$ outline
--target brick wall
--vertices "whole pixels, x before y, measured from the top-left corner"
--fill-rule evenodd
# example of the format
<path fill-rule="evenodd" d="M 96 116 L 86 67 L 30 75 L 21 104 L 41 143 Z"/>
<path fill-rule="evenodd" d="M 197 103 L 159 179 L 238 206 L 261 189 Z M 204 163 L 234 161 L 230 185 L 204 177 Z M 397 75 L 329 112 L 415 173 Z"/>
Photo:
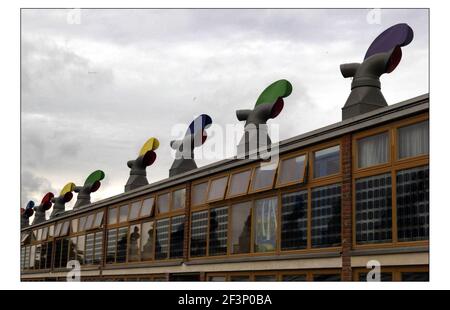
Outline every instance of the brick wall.
<path fill-rule="evenodd" d="M 342 268 L 342 281 L 351 281 L 352 279 L 351 257 L 350 253 L 352 245 L 352 138 L 351 134 L 343 136 L 341 153 L 342 155 L 343 173 L 342 196 Z"/>

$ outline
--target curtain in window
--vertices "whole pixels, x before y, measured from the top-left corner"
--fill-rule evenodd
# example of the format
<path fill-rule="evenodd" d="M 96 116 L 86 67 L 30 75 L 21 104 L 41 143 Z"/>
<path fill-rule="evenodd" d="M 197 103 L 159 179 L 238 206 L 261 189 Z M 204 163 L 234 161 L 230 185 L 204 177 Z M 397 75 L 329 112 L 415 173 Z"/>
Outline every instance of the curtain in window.
<path fill-rule="evenodd" d="M 388 138 L 388 133 L 386 132 L 384 133 L 364 138 L 358 141 L 358 167 L 361 168 L 367 167 L 387 162 L 389 153 L 388 150 L 389 145 Z"/>
<path fill-rule="evenodd" d="M 420 123 L 412 125 L 399 128 L 398 133 L 398 158 L 403 158 L 415 156 L 429 153 L 429 121 L 425 121 Z"/>
<path fill-rule="evenodd" d="M 277 198 L 271 198 L 257 201 L 256 207 L 255 234 L 255 251 L 259 252 L 268 251 L 274 251 L 276 247 L 277 215 L 276 217 L 277 203 Z"/>

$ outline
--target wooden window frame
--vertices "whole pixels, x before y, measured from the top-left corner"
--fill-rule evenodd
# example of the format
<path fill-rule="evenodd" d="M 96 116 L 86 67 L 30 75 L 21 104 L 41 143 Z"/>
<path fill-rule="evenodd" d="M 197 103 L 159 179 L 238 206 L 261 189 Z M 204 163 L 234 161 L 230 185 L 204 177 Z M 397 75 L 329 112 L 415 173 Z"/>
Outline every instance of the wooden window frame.
<path fill-rule="evenodd" d="M 278 166 L 276 176 L 275 188 L 280 188 L 287 187 L 292 185 L 301 184 L 307 183 L 309 176 L 307 176 L 307 168 L 309 160 L 308 152 L 305 148 L 305 150 L 303 150 L 287 154 L 283 156 L 281 156 Z M 304 156 L 303 174 L 302 178 L 294 181 L 292 181 L 285 183 L 280 183 L 281 170 L 282 168 L 283 161 L 298 157 L 301 157 L 299 156 Z"/>
<path fill-rule="evenodd" d="M 241 168 L 237 170 L 232 171 L 229 176 L 228 181 L 227 187 L 225 195 L 225 199 L 230 199 L 245 196 L 248 194 L 249 189 L 251 181 L 253 174 L 253 168 L 251 167 L 244 167 L 246 168 Z M 233 176 L 246 172 L 249 172 L 249 175 L 245 189 L 246 190 L 241 193 L 231 195 L 231 192 L 230 194 L 232 184 Z"/>
<path fill-rule="evenodd" d="M 209 185 L 209 179 L 201 179 L 203 180 L 193 182 L 191 188 L 191 209 L 198 208 L 208 204 L 207 200 Z M 194 204 L 193 200 L 192 199 L 195 186 L 197 186 L 201 184 L 206 184 L 206 190 L 205 190 L 203 202 L 199 204 Z"/>
<path fill-rule="evenodd" d="M 342 139 L 337 139 L 339 140 L 334 140 L 326 143 L 315 146 L 309 150 L 310 155 L 310 159 L 309 172 L 308 172 L 311 182 L 317 182 L 324 181 L 338 177 L 342 174 L 343 168 L 342 143 Z M 319 151 L 334 147 L 339 145 L 339 169 L 337 173 L 332 174 L 320 177 L 314 177 L 315 169 L 314 170 L 315 164 L 315 153 Z"/>
<path fill-rule="evenodd" d="M 226 195 L 228 191 L 228 186 L 230 178 L 230 173 L 227 173 L 223 174 L 217 175 L 211 178 L 210 178 L 206 195 L 206 203 L 208 204 L 224 200 Z M 219 198 L 209 200 L 209 195 L 211 188 L 213 182 L 220 179 L 225 178 L 226 177 L 227 179 L 225 183 L 225 187 L 223 195 Z"/>
<path fill-rule="evenodd" d="M 275 169 L 274 167 L 274 171 L 272 179 L 269 186 L 257 189 L 253 189 L 256 179 L 256 171 L 261 168 L 265 166 L 271 166 L 275 164 L 271 163 L 260 162 L 252 168 L 252 170 L 250 178 L 250 184 L 248 188 L 248 194 L 253 194 L 262 192 L 270 190 L 274 188 L 274 184 L 277 179 L 277 175 L 279 163 L 277 163 Z"/>

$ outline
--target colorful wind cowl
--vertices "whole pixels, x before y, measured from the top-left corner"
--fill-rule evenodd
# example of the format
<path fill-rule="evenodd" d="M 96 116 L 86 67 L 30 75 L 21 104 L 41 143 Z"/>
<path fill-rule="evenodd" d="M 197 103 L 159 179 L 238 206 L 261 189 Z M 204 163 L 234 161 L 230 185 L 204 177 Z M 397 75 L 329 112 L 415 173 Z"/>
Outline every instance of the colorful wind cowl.
<path fill-rule="evenodd" d="M 33 209 L 35 205 L 34 201 L 29 201 L 26 206 L 25 208 L 21 208 L 20 210 L 21 216 L 21 228 L 23 228 L 29 226 L 29 219 L 34 213 L 34 209 Z"/>
<path fill-rule="evenodd" d="M 125 186 L 125 192 L 144 186 L 149 184 L 147 179 L 146 168 L 154 163 L 157 156 L 155 151 L 159 146 L 159 140 L 153 137 L 146 141 L 142 147 L 137 158 L 134 160 L 127 161 L 127 165 L 130 169 L 130 176 Z"/>
<path fill-rule="evenodd" d="M 78 193 L 76 202 L 73 209 L 75 210 L 83 206 L 87 205 L 91 203 L 90 196 L 91 193 L 97 191 L 101 185 L 100 181 L 104 179 L 105 173 L 101 170 L 96 170 L 89 175 L 86 180 L 83 186 L 75 186 L 74 189 L 75 192 Z"/>
<path fill-rule="evenodd" d="M 52 206 L 52 198 L 54 197 L 54 193 L 48 192 L 42 199 L 40 205 L 36 207 L 34 207 L 34 212 L 35 216 L 32 225 L 38 224 L 46 221 L 46 217 L 45 214 Z"/>
<path fill-rule="evenodd" d="M 52 198 L 52 202 L 54 203 L 53 208 L 53 210 L 49 218 L 53 218 L 65 212 L 65 204 L 70 201 L 73 197 L 73 193 L 72 193 L 76 185 L 72 182 L 70 182 L 65 185 L 61 191 L 59 196 L 57 197 Z"/>

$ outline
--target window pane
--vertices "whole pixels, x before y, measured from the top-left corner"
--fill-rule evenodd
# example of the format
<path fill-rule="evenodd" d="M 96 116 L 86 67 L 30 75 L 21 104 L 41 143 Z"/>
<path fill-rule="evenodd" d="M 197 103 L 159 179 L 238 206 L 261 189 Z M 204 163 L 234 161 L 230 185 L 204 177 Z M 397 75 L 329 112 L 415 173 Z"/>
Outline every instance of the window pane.
<path fill-rule="evenodd" d="M 140 239 L 141 235 L 140 228 L 140 224 L 136 225 L 132 225 L 130 228 L 129 250 L 128 255 L 128 261 L 131 262 L 139 261 L 140 259 L 139 255 L 140 251 Z"/>
<path fill-rule="evenodd" d="M 364 168 L 388 162 L 389 152 L 389 143 L 388 132 L 383 133 L 368 137 L 358 140 L 358 168 Z"/>
<path fill-rule="evenodd" d="M 94 264 L 101 264 L 103 257 L 103 232 L 98 232 L 95 234 L 95 238 L 94 257 Z"/>
<path fill-rule="evenodd" d="M 244 171 L 239 173 L 233 174 L 232 174 L 231 178 L 231 182 L 229 191 L 228 196 L 234 196 L 247 193 L 249 182 L 250 180 L 251 170 L 247 170 L 249 171 Z"/>
<path fill-rule="evenodd" d="M 274 275 L 255 275 L 254 280 L 254 281 L 259 282 L 275 282 L 276 280 L 276 276 Z"/>
<path fill-rule="evenodd" d="M 85 245 L 85 235 L 81 235 L 83 236 L 78 236 L 77 243 L 77 258 L 79 262 L 81 265 L 84 264 Z"/>
<path fill-rule="evenodd" d="M 25 252 L 24 265 L 24 269 L 29 269 L 30 267 L 30 247 L 28 247 L 30 246 L 26 247 Z"/>
<path fill-rule="evenodd" d="M 282 277 L 282 281 L 296 281 L 301 282 L 306 281 L 306 275 L 302 274 L 298 275 L 283 275 Z"/>
<path fill-rule="evenodd" d="M 103 223 L 104 212 L 103 211 L 96 213 L 96 216 L 94 224 L 94 228 L 100 227 Z"/>
<path fill-rule="evenodd" d="M 280 170 L 278 178 L 278 184 L 282 185 L 285 184 L 289 184 L 295 182 L 302 182 L 304 177 L 305 155 L 301 155 L 296 157 L 282 160 L 280 164 Z"/>
<path fill-rule="evenodd" d="M 67 221 L 63 223 L 61 230 L 60 236 L 64 236 L 68 234 L 69 230 L 70 221 Z"/>
<path fill-rule="evenodd" d="M 311 237 L 312 247 L 316 247 L 339 246 L 341 243 L 341 186 L 338 184 L 326 186 L 312 189 L 311 194 L 312 195 L 311 202 L 312 213 L 311 232 Z"/>
<path fill-rule="evenodd" d="M 392 281 L 392 273 L 390 272 L 381 272 L 380 275 L 380 282 L 388 282 Z M 359 281 L 362 282 L 369 282 L 367 278 L 368 273 L 359 273 Z M 370 280 L 371 282 L 375 281 L 375 274 L 373 274 L 373 276 Z"/>
<path fill-rule="evenodd" d="M 429 120 L 423 122 L 399 128 L 398 131 L 398 157 L 399 159 L 421 155 L 429 153 Z"/>
<path fill-rule="evenodd" d="M 230 276 L 230 281 L 233 282 L 241 282 L 250 281 L 250 276 L 246 275 L 242 275 L 237 276 Z"/>
<path fill-rule="evenodd" d="M 35 269 L 39 269 L 40 268 L 41 252 L 41 245 L 36 245 L 35 252 L 34 263 Z"/>
<path fill-rule="evenodd" d="M 106 263 L 115 263 L 116 259 L 116 255 L 117 237 L 117 229 L 109 229 L 107 235 L 107 250 Z"/>
<path fill-rule="evenodd" d="M 118 238 L 117 245 L 117 249 L 116 262 L 118 263 L 122 263 L 126 262 L 127 249 L 128 237 L 128 227 L 122 227 L 118 229 L 118 233 L 117 240 Z"/>
<path fill-rule="evenodd" d="M 429 281 L 429 273 L 427 272 L 402 272 L 401 275 L 402 282 L 403 281 L 420 282 Z"/>
<path fill-rule="evenodd" d="M 206 193 L 208 185 L 207 181 L 203 183 L 194 185 L 192 191 L 192 205 L 194 206 L 203 204 L 206 200 Z"/>
<path fill-rule="evenodd" d="M 47 250 L 46 252 L 47 243 L 42 243 L 41 247 L 40 256 L 40 264 L 39 269 L 45 269 L 46 265 L 46 258 Z"/>
<path fill-rule="evenodd" d="M 51 238 L 49 237 L 54 237 L 54 225 L 51 225 L 49 228 L 49 236 L 47 237 Z"/>
<path fill-rule="evenodd" d="M 228 176 L 226 176 L 221 178 L 213 180 L 211 182 L 210 188 L 208 194 L 208 201 L 223 199 L 225 193 L 228 180 Z"/>
<path fill-rule="evenodd" d="M 206 256 L 206 249 L 208 229 L 208 211 L 202 211 L 198 212 L 192 213 L 191 222 L 191 229 L 190 252 L 190 256 L 194 257 L 197 256 Z"/>
<path fill-rule="evenodd" d="M 226 277 L 224 276 L 210 276 L 208 279 L 208 281 L 213 282 L 224 282 L 226 281 Z"/>
<path fill-rule="evenodd" d="M 90 214 L 87 218 L 85 226 L 85 230 L 88 230 L 93 228 L 94 221 L 95 217 L 95 213 L 91 213 L 93 214 Z"/>
<path fill-rule="evenodd" d="M 159 214 L 168 212 L 169 210 L 169 193 L 165 193 L 167 194 L 160 195 L 158 196 L 157 203 L 158 212 Z"/>
<path fill-rule="evenodd" d="M 306 248 L 307 244 L 307 223 L 308 193 L 305 189 L 305 191 L 290 193 L 282 195 L 281 237 L 281 250 L 293 250 Z"/>
<path fill-rule="evenodd" d="M 80 218 L 79 226 L 79 230 L 80 232 L 85 230 L 85 226 L 87 217 L 85 216 Z"/>
<path fill-rule="evenodd" d="M 273 182 L 275 175 L 275 174 L 277 167 L 276 165 L 266 165 L 264 166 L 255 168 L 255 171 L 252 182 L 252 186 L 251 190 L 254 191 L 265 189 L 269 189 L 273 187 Z"/>
<path fill-rule="evenodd" d="M 141 218 L 151 216 L 153 210 L 154 202 L 154 197 L 150 197 L 152 198 L 145 199 L 142 206 L 140 216 Z"/>
<path fill-rule="evenodd" d="M 397 172 L 397 215 L 398 241 L 404 241 L 429 240 L 429 166 L 420 167 Z"/>
<path fill-rule="evenodd" d="M 48 232 L 48 227 L 44 227 L 43 230 L 42 235 L 42 239 L 43 241 L 47 240 Z"/>
<path fill-rule="evenodd" d="M 186 190 L 185 188 L 174 191 L 172 194 L 172 210 L 177 210 L 186 208 L 185 207 L 186 194 Z"/>
<path fill-rule="evenodd" d="M 330 281 L 341 281 L 341 277 L 340 274 L 315 274 L 317 275 L 313 275 L 314 282 L 315 281 L 319 282 Z"/>
<path fill-rule="evenodd" d="M 42 229 L 38 229 L 37 234 L 37 238 L 36 239 L 37 241 L 41 241 L 42 237 Z"/>
<path fill-rule="evenodd" d="M 254 252 L 266 252 L 275 251 L 276 247 L 277 240 L 276 236 L 277 232 L 277 210 L 278 200 L 276 196 L 271 198 L 263 199 L 255 201 L 255 214 L 254 218 L 255 223 L 254 236 Z"/>
<path fill-rule="evenodd" d="M 142 224 L 142 240 L 141 259 L 144 260 L 151 260 L 153 257 L 153 243 L 154 223 L 152 222 L 147 222 Z"/>
<path fill-rule="evenodd" d="M 77 246 L 77 237 L 72 237 L 71 239 L 70 237 L 69 252 L 69 260 L 76 260 L 77 258 L 76 254 Z"/>
<path fill-rule="evenodd" d="M 168 253 L 169 231 L 169 219 L 161 219 L 163 220 L 158 220 L 156 223 L 156 231 L 155 258 L 158 259 L 164 259 L 168 258 Z"/>
<path fill-rule="evenodd" d="M 58 237 L 60 235 L 62 226 L 62 223 L 58 223 L 56 226 L 55 233 L 55 237 Z"/>
<path fill-rule="evenodd" d="M 184 239 L 184 222 L 185 216 L 183 215 L 181 216 L 173 217 L 171 221 L 171 225 L 170 246 L 170 258 L 176 258 L 183 257 Z"/>
<path fill-rule="evenodd" d="M 117 208 L 110 208 L 108 212 L 108 224 L 111 225 L 116 224 L 117 222 Z"/>
<path fill-rule="evenodd" d="M 316 178 L 334 174 L 338 173 L 340 169 L 340 146 L 338 145 L 329 148 L 314 152 L 314 177 Z"/>
<path fill-rule="evenodd" d="M 356 206 L 356 241 L 360 244 L 386 242 L 390 242 L 392 237 L 392 204 L 391 181 L 391 176 L 389 172 L 388 174 L 373 176 L 356 180 L 355 186 L 356 190 L 356 196 L 355 200 Z"/>
<path fill-rule="evenodd" d="M 61 268 L 67 268 L 68 255 L 69 247 L 69 238 L 65 238 L 63 239 L 62 240 L 62 245 L 61 262 Z M 69 223 L 68 221 L 67 223 Z"/>
<path fill-rule="evenodd" d="M 123 223 L 127 221 L 128 217 L 129 205 L 124 205 L 119 208 L 119 223 Z"/>
<path fill-rule="evenodd" d="M 142 203 L 140 200 L 133 203 L 132 203 L 130 212 L 129 217 L 129 221 L 131 221 L 137 219 L 139 215 Z"/>
<path fill-rule="evenodd" d="M 242 253 L 250 253 L 251 231 L 251 209 L 252 205 L 251 202 L 244 202 L 232 206 L 232 246 L 231 251 L 233 254 Z"/>
<path fill-rule="evenodd" d="M 218 208 L 212 209 L 210 211 L 209 236 L 209 255 L 225 255 L 227 252 L 227 242 L 228 238 L 227 234 L 228 230 L 228 207 L 222 207 Z"/>
<path fill-rule="evenodd" d="M 78 225 L 79 219 L 73 219 L 71 222 L 71 227 L 72 233 L 77 233 L 78 231 Z"/>
<path fill-rule="evenodd" d="M 85 255 L 85 264 L 90 265 L 88 264 L 93 264 L 94 252 L 94 239 L 95 235 L 92 233 L 86 236 Z"/>
<path fill-rule="evenodd" d="M 60 268 L 61 264 L 61 258 L 62 244 L 61 239 L 55 241 L 55 245 L 54 262 L 54 268 Z M 31 251 L 30 254 L 31 258 L 34 257 L 34 247 L 31 248 L 32 252 Z M 30 261 L 30 269 L 32 266 L 31 267 L 32 262 L 34 265 L 34 262 Z"/>

